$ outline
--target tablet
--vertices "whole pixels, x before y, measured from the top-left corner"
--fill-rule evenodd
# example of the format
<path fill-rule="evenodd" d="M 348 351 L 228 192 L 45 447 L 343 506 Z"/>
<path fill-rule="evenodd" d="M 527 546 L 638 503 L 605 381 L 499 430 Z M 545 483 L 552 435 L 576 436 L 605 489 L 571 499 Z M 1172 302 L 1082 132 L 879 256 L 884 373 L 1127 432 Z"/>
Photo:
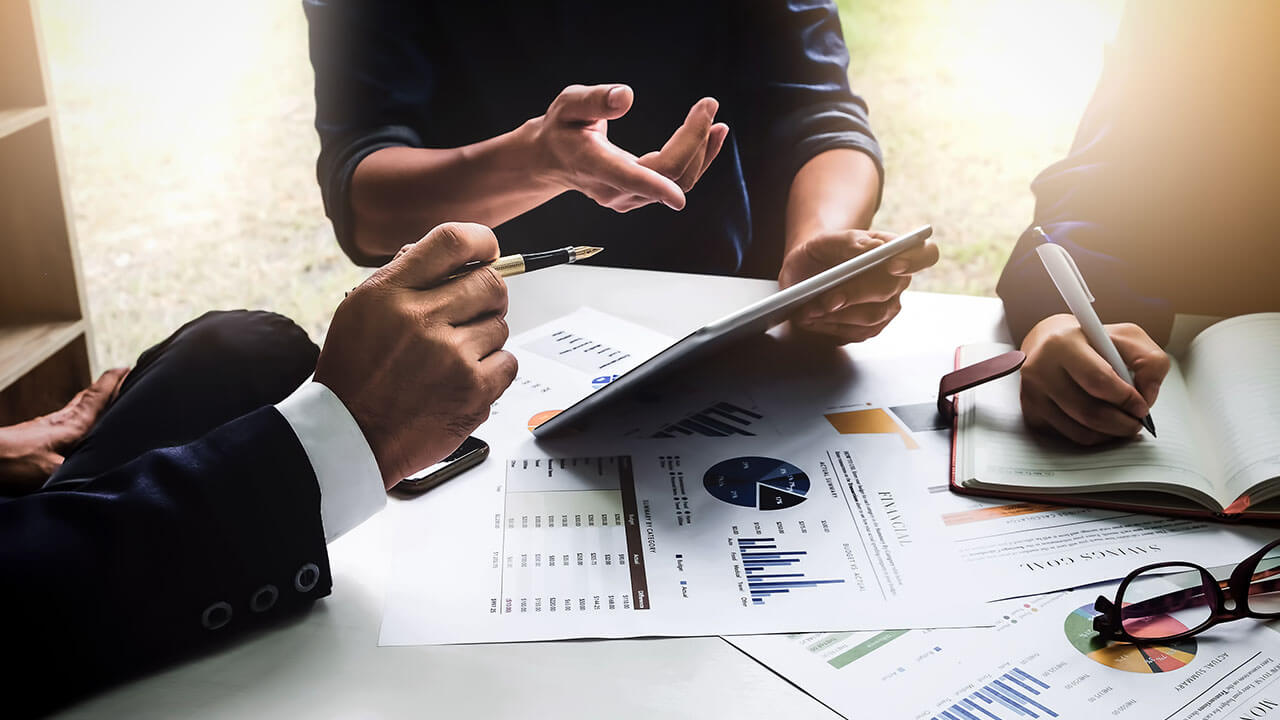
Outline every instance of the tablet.
<path fill-rule="evenodd" d="M 791 312 L 805 302 L 900 253 L 921 247 L 932 234 L 932 226 L 925 225 L 748 306 L 701 328 L 668 347 L 602 388 L 532 429 L 534 435 L 541 438 L 553 437 L 584 426 L 587 419 L 594 413 L 647 382 L 657 379 L 696 358 L 717 350 L 739 338 L 763 332 L 784 321 Z"/>

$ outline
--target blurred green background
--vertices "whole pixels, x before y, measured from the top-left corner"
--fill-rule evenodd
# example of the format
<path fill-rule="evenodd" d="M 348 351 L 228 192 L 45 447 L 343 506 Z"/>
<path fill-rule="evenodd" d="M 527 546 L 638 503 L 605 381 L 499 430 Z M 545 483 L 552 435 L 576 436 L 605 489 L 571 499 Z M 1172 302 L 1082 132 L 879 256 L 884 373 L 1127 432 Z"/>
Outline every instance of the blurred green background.
<path fill-rule="evenodd" d="M 100 365 L 130 364 L 139 352 L 207 308 L 271 308 L 295 318 L 318 342 L 341 295 L 366 275 L 340 255 L 324 214 L 313 172 L 318 143 L 312 124 L 314 107 L 305 22 L 299 0 L 228 0 L 214 4 L 189 0 L 41 0 L 40 6 L 72 202 Z M 867 99 L 886 158 L 886 195 L 875 226 L 893 230 L 931 222 L 943 252 L 941 263 L 913 283 L 913 289 L 990 295 L 1009 248 L 1032 215 L 1031 179 L 1064 154 L 1099 73 L 1104 49 L 1118 22 L 1122 0 L 841 0 L 841 15 L 851 54 L 851 85 Z"/>

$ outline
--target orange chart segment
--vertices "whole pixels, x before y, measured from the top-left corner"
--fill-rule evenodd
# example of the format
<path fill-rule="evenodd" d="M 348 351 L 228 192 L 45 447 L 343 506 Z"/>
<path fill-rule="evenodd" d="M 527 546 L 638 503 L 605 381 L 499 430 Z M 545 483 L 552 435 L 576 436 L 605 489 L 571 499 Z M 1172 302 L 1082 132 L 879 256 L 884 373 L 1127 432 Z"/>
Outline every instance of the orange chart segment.
<path fill-rule="evenodd" d="M 971 510 L 948 513 L 942 516 L 945 525 L 951 526 L 1037 513 L 1060 509 L 1059 507 L 1048 505 L 1029 503 L 1015 503 L 1015 504 L 985 507 Z"/>
<path fill-rule="evenodd" d="M 918 449 L 919 445 L 909 432 L 904 428 L 882 407 L 828 414 L 824 416 L 840 434 L 896 434 L 900 436 L 906 448 L 910 450 Z"/>
<path fill-rule="evenodd" d="M 542 424 L 559 414 L 562 411 L 557 409 L 555 410 L 548 410 L 537 413 L 528 420 L 528 429 L 532 431 Z"/>

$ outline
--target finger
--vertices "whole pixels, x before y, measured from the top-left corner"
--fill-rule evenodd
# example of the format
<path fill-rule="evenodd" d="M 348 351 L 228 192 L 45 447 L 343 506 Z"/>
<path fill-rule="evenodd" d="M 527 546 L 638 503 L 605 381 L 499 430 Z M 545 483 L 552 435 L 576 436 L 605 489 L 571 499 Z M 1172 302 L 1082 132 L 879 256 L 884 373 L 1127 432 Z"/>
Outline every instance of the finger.
<path fill-rule="evenodd" d="M 702 166 L 702 160 L 706 152 L 706 145 L 710 138 L 700 146 L 694 156 L 691 158 L 683 171 L 675 181 L 682 189 L 686 193 L 693 188 L 696 183 L 696 179 Z"/>
<path fill-rule="evenodd" d="M 561 121 L 590 123 L 600 119 L 609 120 L 620 118 L 628 112 L 634 100 L 634 94 L 629 86 L 621 84 L 606 84 L 593 86 L 573 85 L 565 88 L 553 102 L 548 114 Z"/>
<path fill-rule="evenodd" d="M 828 268 L 862 254 L 885 243 L 885 238 L 858 230 L 851 230 L 831 233 L 817 240 L 804 245 L 807 259 L 820 269 Z"/>
<path fill-rule="evenodd" d="M 856 277 L 819 296 L 819 304 L 828 313 L 835 313 L 847 307 L 884 304 L 895 302 L 911 283 L 911 276 L 897 276 L 875 271 L 870 272 Z"/>
<path fill-rule="evenodd" d="M 709 166 L 711 161 L 720 151 L 728 131 L 727 125 L 721 124 L 712 125 L 705 144 L 691 161 L 677 182 L 686 193 L 693 188 Z"/>
<path fill-rule="evenodd" d="M 1108 436 L 1087 428 L 1070 417 L 1060 408 L 1047 398 L 1041 398 L 1029 402 L 1024 395 L 1023 406 L 1024 418 L 1028 425 L 1037 430 L 1050 429 L 1078 444 L 1087 446 L 1099 444 L 1114 439 Z"/>
<path fill-rule="evenodd" d="M 683 123 L 673 134 L 657 154 L 651 158 L 648 166 L 670 178 L 675 179 L 684 175 L 686 170 L 696 159 L 699 166 L 706 147 L 714 117 L 719 104 L 714 98 L 702 98 L 692 107 Z"/>
<path fill-rule="evenodd" d="M 1097 353 L 1090 350 L 1083 352 L 1066 353 L 1062 359 L 1062 368 L 1084 392 L 1137 418 L 1145 417 L 1151 408 L 1134 387 L 1121 378 L 1111 366 Z"/>
<path fill-rule="evenodd" d="M 702 164 L 694 180 L 695 183 L 703 175 L 722 148 L 729 131 L 728 125 L 722 123 L 718 123 L 712 126 L 708 140 L 706 153 L 703 159 Z"/>
<path fill-rule="evenodd" d="M 425 299 L 427 316 L 460 327 L 494 315 L 505 316 L 508 305 L 508 296 L 505 281 L 495 272 L 488 268 L 481 268 L 449 281 L 432 291 L 432 297 Z"/>
<path fill-rule="evenodd" d="M 825 319 L 802 321 L 799 326 L 801 330 L 807 333 L 823 336 L 840 344 L 855 342 L 862 342 L 878 335 L 888 326 L 889 320 L 875 325 L 865 326 L 826 321 Z"/>
<path fill-rule="evenodd" d="M 1129 437 L 1139 432 L 1142 426 L 1140 421 L 1114 404 L 1101 400 L 1078 385 L 1073 377 L 1064 371 L 1052 373 L 1046 380 L 1045 392 L 1056 406 L 1076 422 L 1089 430 L 1114 437 Z"/>
<path fill-rule="evenodd" d="M 682 209 L 685 204 L 684 193 L 674 181 L 662 174 L 641 164 L 633 155 L 600 140 L 597 144 L 598 152 L 588 153 L 583 160 L 584 174 L 615 188 L 623 195 L 637 194 L 661 202 L 676 210 Z"/>
<path fill-rule="evenodd" d="M 51 430 L 50 447 L 60 451 L 81 440 L 92 427 L 111 400 L 117 387 L 128 372 L 128 368 L 114 368 L 105 372 L 89 387 L 77 393 L 67 405 L 47 417 L 47 424 Z"/>
<path fill-rule="evenodd" d="M 490 229 L 482 225 L 471 223 L 446 223 L 436 227 L 372 276 L 370 280 L 408 289 L 428 289 L 441 284 L 468 262 L 489 262 L 499 257 L 499 247 L 496 237 Z"/>
<path fill-rule="evenodd" d="M 84 392 L 87 398 L 92 398 L 92 402 L 97 406 L 104 406 L 111 398 L 130 371 L 129 367 L 116 367 L 106 371 L 88 388 Z"/>
<path fill-rule="evenodd" d="M 464 358 L 471 361 L 478 361 L 501 349 L 509 338 L 509 328 L 503 315 L 491 315 L 478 318 L 469 323 L 456 326 L 457 347 L 464 353 Z"/>
<path fill-rule="evenodd" d="M 112 389 L 110 394 L 109 403 L 115 401 L 123 390 L 126 381 L 132 372 L 132 368 L 118 368 L 123 371 L 120 375 L 118 381 Z"/>
<path fill-rule="evenodd" d="M 1171 364 L 1168 354 L 1138 326 L 1133 324 L 1123 324 L 1107 328 L 1122 358 L 1133 373 L 1135 385 L 1148 406 L 1154 405 L 1158 397 L 1159 390 L 1170 369 Z"/>
<path fill-rule="evenodd" d="M 885 324 L 901 313 L 901 300 L 895 297 L 883 302 L 861 303 L 843 306 L 837 310 L 827 312 L 819 316 L 809 316 L 811 320 L 852 326 L 867 327 Z"/>
<path fill-rule="evenodd" d="M 787 287 L 882 244 L 884 240 L 862 231 L 842 231 L 824 235 L 802 243 L 789 251 L 784 258 L 782 270 L 779 274 L 779 283 L 781 287 Z"/>
<path fill-rule="evenodd" d="M 414 243 L 410 243 L 404 245 L 398 250 L 393 259 L 397 259 L 406 253 L 409 249 L 413 247 Z"/>
<path fill-rule="evenodd" d="M 518 362 L 513 354 L 505 350 L 498 350 L 488 355 L 479 362 L 478 369 L 488 393 L 490 404 L 501 396 L 514 380 L 518 372 Z"/>
<path fill-rule="evenodd" d="M 927 239 L 922 247 L 898 254 L 885 265 L 888 273 L 896 275 L 911 275 L 922 271 L 936 264 L 941 256 L 938 246 L 931 239 Z"/>

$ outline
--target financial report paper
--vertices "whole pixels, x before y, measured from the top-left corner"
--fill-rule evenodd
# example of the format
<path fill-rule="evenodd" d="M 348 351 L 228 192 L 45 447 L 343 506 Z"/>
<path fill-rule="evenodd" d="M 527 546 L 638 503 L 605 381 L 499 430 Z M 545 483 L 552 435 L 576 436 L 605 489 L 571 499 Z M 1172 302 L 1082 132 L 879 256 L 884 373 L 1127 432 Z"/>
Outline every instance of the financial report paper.
<path fill-rule="evenodd" d="M 994 627 L 975 629 L 898 630 L 735 637 L 727 640 L 846 717 L 915 720 L 1025 720 L 1029 718 L 1131 718 L 1177 720 L 1265 717 L 1280 711 L 1280 631 L 1252 620 L 1218 626 L 1202 636 L 1145 647 L 1103 643 L 1092 629 L 1093 603 L 1098 594 L 1114 597 L 1116 583 L 1105 585 L 992 604 Z M 1176 629 L 1185 625 L 1168 615 L 1161 622 Z"/>
<path fill-rule="evenodd" d="M 667 346 L 671 339 L 606 314 L 585 309 L 512 338 L 508 346 L 520 359 L 520 374 L 477 434 L 494 447 L 488 462 L 403 506 L 381 637 L 383 645 L 535 639 L 799 631 L 801 623 L 818 630 L 982 624 L 967 613 L 973 602 L 1036 594 L 1119 578 L 1136 566 L 1169 559 L 1214 564 L 1246 555 L 1266 541 L 1266 531 L 1124 513 L 968 498 L 948 492 L 950 434 L 933 409 L 938 377 L 951 367 L 951 352 L 887 357 L 854 346 L 813 355 L 766 334 L 686 369 L 650 393 L 597 417 L 588 441 L 534 444 L 528 428 Z M 635 547 L 643 551 L 643 597 L 640 593 Z M 762 551 L 769 563 L 743 564 Z M 934 602 L 941 592 L 955 608 Z M 726 630 L 739 622 L 754 629 Z"/>
<path fill-rule="evenodd" d="M 639 434 L 535 443 L 527 429 L 542 414 L 563 407 L 592 383 L 602 384 L 650 354 L 645 331 L 588 310 L 519 336 L 509 344 L 521 361 L 521 378 L 496 406 L 493 419 L 477 432 L 494 446 L 490 461 L 401 508 L 393 570 L 380 637 L 382 645 L 465 643 L 571 638 L 775 632 L 843 628 L 970 626 L 987 618 L 979 604 L 961 597 L 939 606 L 937 592 L 962 583 L 921 484 L 902 481 L 920 471 L 884 447 L 902 443 L 899 436 L 777 435 L 741 396 L 648 422 L 644 406 L 626 410 L 621 424 L 646 428 Z"/>

